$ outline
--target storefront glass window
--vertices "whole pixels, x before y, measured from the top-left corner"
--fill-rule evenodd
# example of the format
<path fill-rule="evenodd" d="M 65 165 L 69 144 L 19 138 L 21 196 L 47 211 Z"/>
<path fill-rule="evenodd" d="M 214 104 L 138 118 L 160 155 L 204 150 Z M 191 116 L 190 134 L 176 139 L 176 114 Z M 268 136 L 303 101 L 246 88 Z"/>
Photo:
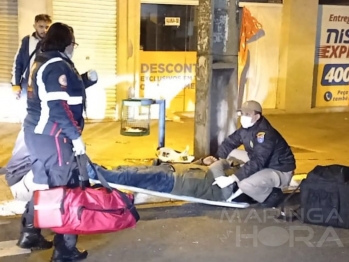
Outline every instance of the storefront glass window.
<path fill-rule="evenodd" d="M 340 5 L 347 6 L 349 5 L 349 1 L 347 0 L 319 0 L 319 4 L 322 5 Z"/>
<path fill-rule="evenodd" d="M 197 28 L 195 18 L 195 6 L 185 5 L 170 5 L 148 4 L 141 4 L 141 28 L 140 43 L 142 51 L 197 51 Z"/>

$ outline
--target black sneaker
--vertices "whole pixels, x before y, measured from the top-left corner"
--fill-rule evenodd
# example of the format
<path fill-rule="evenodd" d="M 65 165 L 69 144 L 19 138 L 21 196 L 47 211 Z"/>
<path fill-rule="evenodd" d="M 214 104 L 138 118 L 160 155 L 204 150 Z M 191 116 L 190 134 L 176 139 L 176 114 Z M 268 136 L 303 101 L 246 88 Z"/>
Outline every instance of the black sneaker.
<path fill-rule="evenodd" d="M 279 203 L 280 205 L 284 199 L 284 195 L 281 189 L 279 188 L 273 188 L 272 192 L 271 193 L 268 197 L 261 205 L 262 207 L 267 208 L 274 208 L 278 207 Z"/>

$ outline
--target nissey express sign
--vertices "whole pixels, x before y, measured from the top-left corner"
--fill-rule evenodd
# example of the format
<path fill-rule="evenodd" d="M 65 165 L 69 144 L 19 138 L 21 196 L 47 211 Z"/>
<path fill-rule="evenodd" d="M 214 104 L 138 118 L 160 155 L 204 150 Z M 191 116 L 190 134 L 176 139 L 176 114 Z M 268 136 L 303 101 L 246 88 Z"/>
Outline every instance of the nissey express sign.
<path fill-rule="evenodd" d="M 315 67 L 317 74 L 315 75 L 316 101 L 316 106 L 345 106 L 349 105 L 349 29 L 349 7 L 327 6 L 320 6 L 321 24 L 317 26 L 322 30 L 318 33 L 317 50 L 315 62 Z"/>

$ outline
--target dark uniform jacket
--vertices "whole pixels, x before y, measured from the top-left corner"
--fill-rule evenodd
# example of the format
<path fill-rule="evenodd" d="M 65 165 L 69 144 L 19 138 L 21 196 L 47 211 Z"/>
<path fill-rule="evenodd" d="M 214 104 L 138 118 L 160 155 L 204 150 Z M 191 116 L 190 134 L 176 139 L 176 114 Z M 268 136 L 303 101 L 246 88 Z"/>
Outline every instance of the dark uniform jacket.
<path fill-rule="evenodd" d="M 262 116 L 252 127 L 246 129 L 240 128 L 234 132 L 234 133 L 227 137 L 219 147 L 215 156 L 217 158 L 227 158 L 231 151 L 243 145 L 248 154 L 250 160 L 239 169 L 235 174 L 240 181 L 250 176 L 263 169 L 268 168 L 274 169 L 283 172 L 287 172 L 294 171 L 296 167 L 295 159 L 290 147 L 278 131 L 274 129 L 267 119 Z"/>
<path fill-rule="evenodd" d="M 12 76 L 12 85 L 20 85 L 21 83 L 22 77 L 24 77 L 27 81 L 28 79 L 30 70 L 27 69 L 30 68 L 30 57 L 32 56 L 36 57 L 34 52 L 38 51 L 39 47 L 40 40 L 36 37 L 36 33 L 35 32 L 31 35 L 25 36 L 22 40 L 14 61 Z"/>
<path fill-rule="evenodd" d="M 88 80 L 87 73 L 80 75 L 75 68 L 73 62 L 64 54 L 57 51 L 49 51 L 38 54 L 33 65 L 29 83 L 28 82 L 27 116 L 24 122 L 24 131 L 39 134 L 63 137 L 73 140 L 79 137 L 84 126 L 84 122 L 83 113 L 86 95 L 85 89 L 97 82 Z"/>

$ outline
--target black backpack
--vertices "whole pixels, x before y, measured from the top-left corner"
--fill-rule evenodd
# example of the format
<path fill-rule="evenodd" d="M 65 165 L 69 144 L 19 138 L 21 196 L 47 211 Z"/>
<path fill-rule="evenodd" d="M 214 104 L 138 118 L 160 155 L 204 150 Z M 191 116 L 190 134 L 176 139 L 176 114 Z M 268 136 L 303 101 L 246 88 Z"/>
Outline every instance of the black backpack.
<path fill-rule="evenodd" d="M 341 228 L 349 228 L 349 167 L 340 165 L 330 165 L 328 166 L 316 166 L 300 184 L 296 190 L 286 198 L 281 207 L 281 216 L 278 218 L 287 218 L 285 212 L 284 207 L 286 203 L 295 193 L 300 188 L 300 205 L 298 209 L 293 212 L 293 216 L 287 217 L 292 220 L 298 219 L 305 223 L 319 225 L 336 227 Z"/>

